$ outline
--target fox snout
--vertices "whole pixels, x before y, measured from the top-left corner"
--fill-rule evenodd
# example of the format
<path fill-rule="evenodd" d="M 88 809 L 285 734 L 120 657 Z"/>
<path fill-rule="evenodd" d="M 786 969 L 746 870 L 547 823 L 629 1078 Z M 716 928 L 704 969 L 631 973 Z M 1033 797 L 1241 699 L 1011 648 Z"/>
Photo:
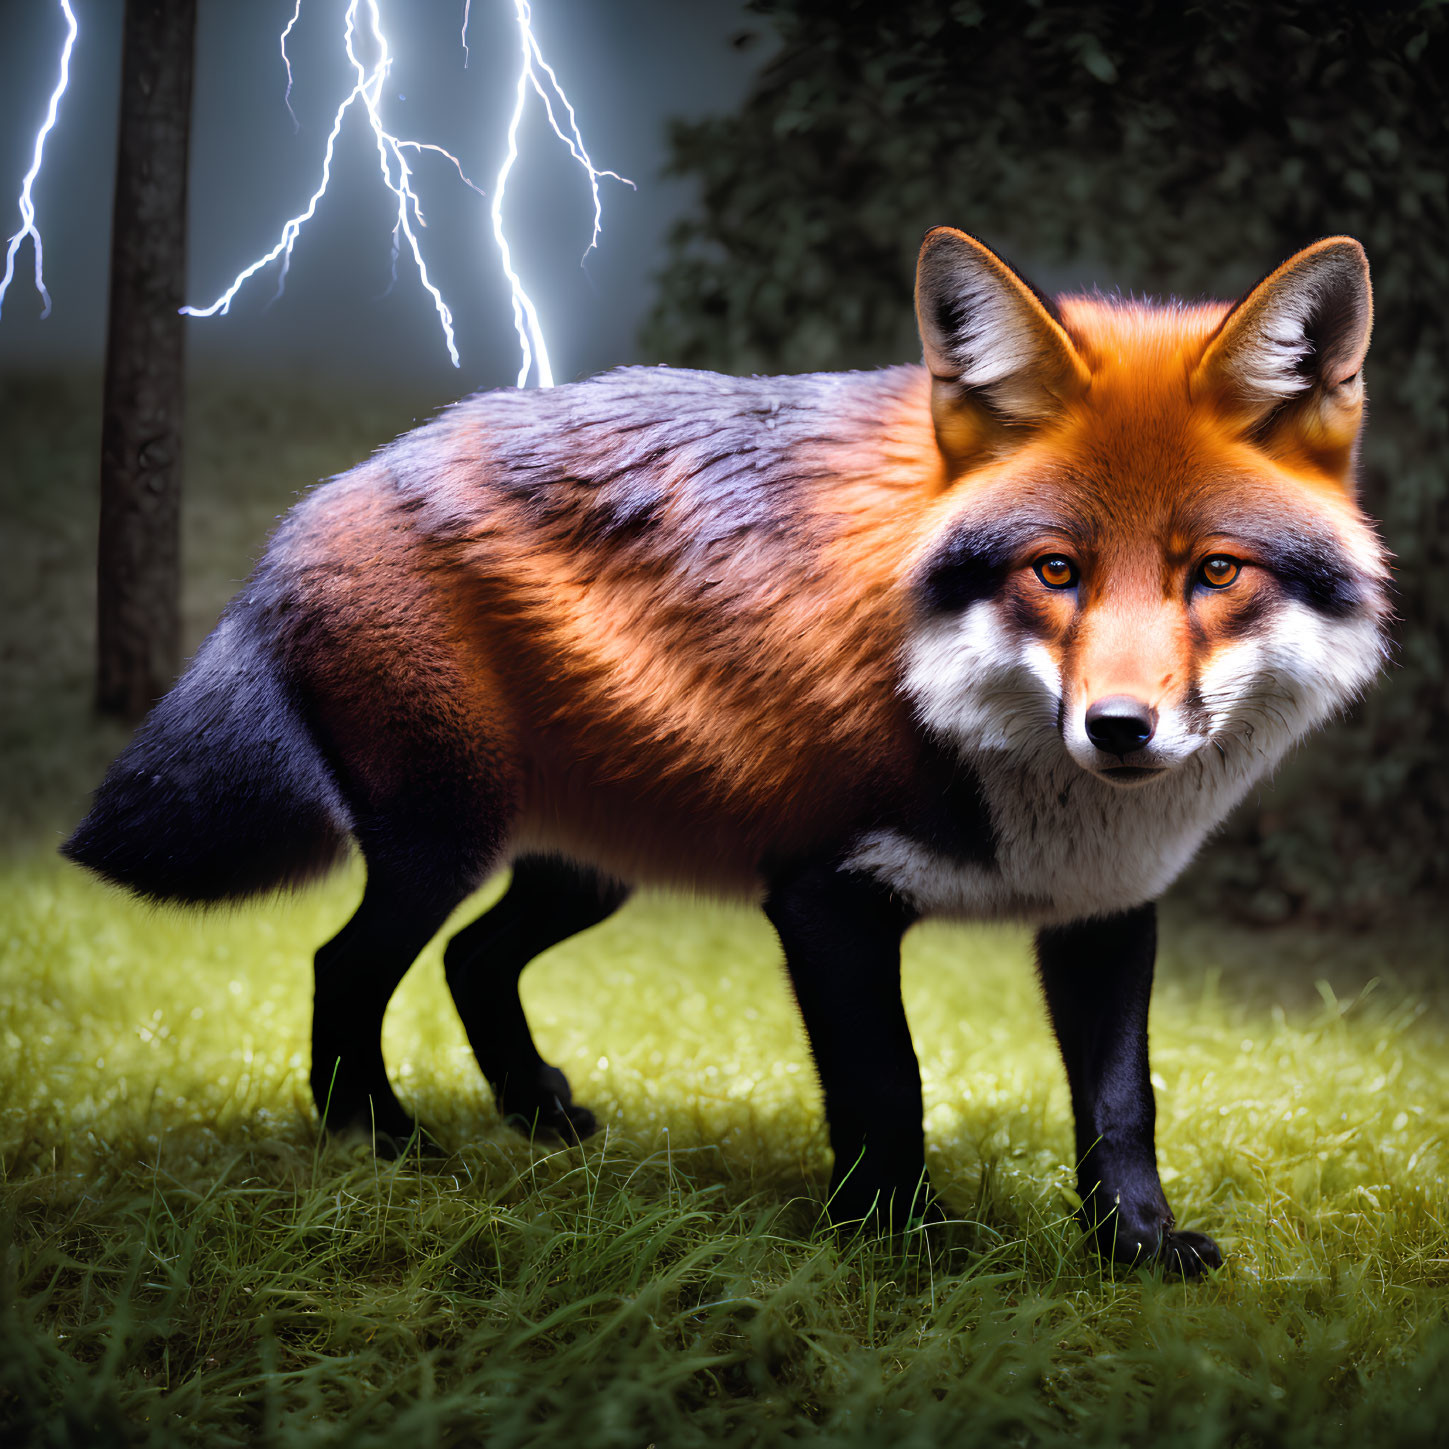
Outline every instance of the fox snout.
<path fill-rule="evenodd" d="M 1176 612 L 1145 601 L 1134 607 L 1099 608 L 1084 619 L 1075 658 L 1064 671 L 1065 710 L 1061 720 L 1064 743 L 1078 765 L 1115 784 L 1137 784 L 1173 769 L 1201 743 L 1190 735 L 1183 707 L 1183 682 L 1190 672 L 1182 662 L 1184 623 Z"/>
<path fill-rule="evenodd" d="M 1142 749 L 1151 741 L 1157 725 L 1157 711 L 1145 702 L 1128 695 L 1113 695 L 1096 701 L 1085 711 L 1085 727 L 1088 738 L 1097 749 L 1122 759 L 1132 752 Z"/>
<path fill-rule="evenodd" d="M 1116 785 L 1136 785 L 1171 772 L 1199 749 L 1204 740 L 1188 726 L 1182 709 L 1170 699 L 1147 700 L 1140 691 L 1120 690 L 1086 698 L 1090 702 L 1067 709 L 1062 732 L 1067 751 L 1078 765 L 1095 775 Z"/>
<path fill-rule="evenodd" d="M 1170 766 L 1178 762 L 1170 751 L 1150 749 L 1158 730 L 1159 714 L 1155 707 L 1134 695 L 1122 693 L 1099 698 L 1087 707 L 1082 717 L 1088 752 L 1075 752 L 1079 763 L 1115 785 L 1136 785 L 1166 773 Z M 1091 759 L 1082 758 L 1083 753 L 1090 753 Z"/>

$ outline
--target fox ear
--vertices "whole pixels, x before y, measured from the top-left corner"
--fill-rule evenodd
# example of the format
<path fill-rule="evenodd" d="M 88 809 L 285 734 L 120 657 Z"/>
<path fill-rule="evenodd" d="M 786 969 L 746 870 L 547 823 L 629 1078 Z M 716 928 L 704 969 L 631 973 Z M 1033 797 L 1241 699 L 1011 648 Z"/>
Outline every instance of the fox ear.
<path fill-rule="evenodd" d="M 1091 375 L 1063 328 L 1041 298 L 1007 263 L 973 237 L 947 226 L 929 231 L 919 254 L 916 283 L 916 308 L 925 361 L 933 379 L 932 408 L 944 452 L 961 452 L 964 435 L 978 430 L 971 415 L 985 409 L 998 425 L 1038 423 L 1057 411 L 1063 401 L 1088 387 Z"/>
<path fill-rule="evenodd" d="M 1367 258 L 1359 242 L 1347 237 L 1330 237 L 1302 250 L 1276 269 L 1234 307 L 1212 338 L 1192 377 L 1193 395 L 1217 391 L 1228 407 L 1241 412 L 1250 425 L 1266 424 L 1272 434 L 1281 428 L 1320 454 L 1351 448 L 1360 426 L 1364 393 L 1361 373 L 1372 326 L 1372 299 Z M 1274 410 L 1282 410 L 1281 422 L 1273 419 Z"/>

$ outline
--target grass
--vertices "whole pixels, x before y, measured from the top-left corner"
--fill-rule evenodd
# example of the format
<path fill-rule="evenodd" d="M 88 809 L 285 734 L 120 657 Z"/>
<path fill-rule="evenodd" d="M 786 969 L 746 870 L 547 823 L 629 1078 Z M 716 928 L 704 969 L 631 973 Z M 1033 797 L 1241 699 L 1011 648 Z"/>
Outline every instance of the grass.
<path fill-rule="evenodd" d="M 385 1049 L 399 1091 L 437 1128 L 445 1155 L 381 1163 L 359 1146 L 318 1142 L 306 1086 L 311 951 L 347 917 L 361 890 L 356 868 L 305 894 L 202 917 L 144 909 L 65 868 L 51 848 L 118 738 L 87 719 L 91 444 L 73 427 L 86 387 L 13 383 L 0 392 L 0 420 L 15 466 L 5 477 L 6 822 L 0 879 L 0 1442 L 43 1445 L 672 1445 L 697 1443 L 1318 1445 L 1439 1443 L 1449 1408 L 1449 996 L 1432 930 L 1363 937 L 1247 932 L 1175 913 L 1168 923 L 1152 1028 L 1163 1177 L 1181 1222 L 1215 1234 L 1229 1255 L 1223 1272 L 1193 1285 L 1100 1269 L 1073 1227 L 1067 1093 L 1031 976 L 1025 932 L 924 926 L 906 938 L 905 993 L 925 1076 L 929 1165 L 958 1222 L 923 1245 L 840 1240 L 816 1230 L 828 1163 L 815 1083 L 769 930 L 758 914 L 648 896 L 529 969 L 523 995 L 541 1042 L 606 1128 L 580 1150 L 528 1143 L 500 1125 L 449 1005 L 436 942 L 406 980 L 386 1020 Z M 288 493 L 406 423 L 396 400 L 349 402 L 229 389 L 201 393 L 194 414 L 188 631 L 194 643 Z"/>

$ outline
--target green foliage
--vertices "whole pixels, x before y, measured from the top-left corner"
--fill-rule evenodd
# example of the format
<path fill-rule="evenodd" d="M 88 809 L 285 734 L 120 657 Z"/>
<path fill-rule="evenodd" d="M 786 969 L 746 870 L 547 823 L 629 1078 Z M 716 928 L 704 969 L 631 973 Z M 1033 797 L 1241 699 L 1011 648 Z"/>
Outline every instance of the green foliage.
<path fill-rule="evenodd" d="M 1449 346 L 1449 189 L 1445 168 L 1449 23 L 1442 3 L 1365 6 L 1354 0 L 1237 0 L 1188 6 L 1039 0 L 1017 6 L 914 0 L 754 0 L 783 42 L 738 114 L 674 127 L 674 171 L 700 183 L 700 205 L 677 229 L 646 345 L 661 360 L 737 371 L 861 367 L 919 357 L 910 302 L 914 254 L 926 227 L 948 222 L 980 235 L 1053 291 L 1097 284 L 1157 294 L 1236 296 L 1291 252 L 1322 234 L 1351 233 L 1364 242 L 1373 265 L 1377 315 L 1368 377 L 1372 403 L 1363 473 L 1363 496 L 1398 558 L 1398 653 L 1392 676 L 1351 720 L 1288 769 L 1265 815 L 1243 816 L 1198 879 L 1233 908 L 1273 920 L 1301 913 L 1366 920 L 1449 878 L 1449 766 L 1446 762 L 1449 527 Z"/>

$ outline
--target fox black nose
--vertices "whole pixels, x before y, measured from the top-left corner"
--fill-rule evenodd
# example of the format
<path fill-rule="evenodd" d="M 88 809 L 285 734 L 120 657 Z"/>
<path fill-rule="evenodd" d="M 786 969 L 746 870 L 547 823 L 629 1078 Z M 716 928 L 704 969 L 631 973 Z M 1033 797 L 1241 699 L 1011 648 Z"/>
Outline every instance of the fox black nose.
<path fill-rule="evenodd" d="M 1145 746 L 1151 739 L 1157 723 L 1157 711 L 1147 704 L 1130 696 L 1118 695 L 1098 700 L 1088 707 L 1085 717 L 1086 732 L 1092 744 L 1102 751 L 1122 757 Z"/>

